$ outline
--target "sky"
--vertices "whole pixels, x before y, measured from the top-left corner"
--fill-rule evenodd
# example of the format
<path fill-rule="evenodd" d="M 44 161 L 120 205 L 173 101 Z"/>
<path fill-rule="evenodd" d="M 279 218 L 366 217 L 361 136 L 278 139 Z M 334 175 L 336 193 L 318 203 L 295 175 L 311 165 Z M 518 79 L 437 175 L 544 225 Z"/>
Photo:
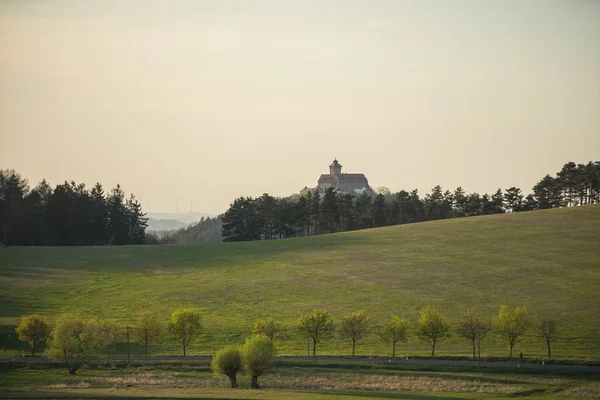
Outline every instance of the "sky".
<path fill-rule="evenodd" d="M 554 175 L 567 162 L 585 163 L 600 160 L 600 1 L 592 0 L 342 0 L 218 0 L 30 0 L 0 0 L 0 169 L 14 168 L 34 185 L 45 177 L 52 185 L 71 180 L 91 186 L 98 181 L 108 189 L 120 184 L 128 194 L 133 192 L 148 212 L 196 211 L 219 214 L 238 196 L 288 195 L 313 185 L 336 156 L 345 173 L 364 173 L 372 186 L 384 186 L 393 191 L 417 189 L 423 195 L 436 185 L 452 190 L 461 185 L 467 192 L 487 193 L 517 185 L 526 193 L 546 174 Z"/>

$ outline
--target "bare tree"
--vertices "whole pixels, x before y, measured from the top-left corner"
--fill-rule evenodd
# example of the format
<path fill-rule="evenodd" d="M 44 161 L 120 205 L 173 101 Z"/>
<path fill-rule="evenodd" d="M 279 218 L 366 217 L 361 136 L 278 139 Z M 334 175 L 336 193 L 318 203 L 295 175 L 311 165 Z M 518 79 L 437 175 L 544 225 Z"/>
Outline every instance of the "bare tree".
<path fill-rule="evenodd" d="M 551 343 L 555 342 L 558 338 L 558 333 L 555 320 L 550 318 L 544 318 L 538 327 L 538 331 L 540 335 L 545 341 L 547 346 L 548 354 L 548 359 L 551 359 Z"/>
<path fill-rule="evenodd" d="M 476 356 L 476 344 L 478 339 L 482 340 L 491 329 L 491 325 L 479 317 L 475 316 L 471 310 L 468 310 L 463 316 L 460 324 L 457 330 L 458 335 L 466 339 L 471 340 L 472 344 L 472 353 L 474 359 Z"/>

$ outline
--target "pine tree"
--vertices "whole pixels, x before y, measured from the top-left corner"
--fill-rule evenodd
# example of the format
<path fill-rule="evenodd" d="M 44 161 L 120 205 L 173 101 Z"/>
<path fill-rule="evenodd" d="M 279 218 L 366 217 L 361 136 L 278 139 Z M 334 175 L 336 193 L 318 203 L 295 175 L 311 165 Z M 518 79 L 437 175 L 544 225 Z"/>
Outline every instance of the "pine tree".
<path fill-rule="evenodd" d="M 108 235 L 108 245 L 121 245 L 128 244 L 129 238 L 128 216 L 125 204 L 125 195 L 119 184 L 117 184 L 116 188 L 112 189 L 107 199 L 108 219 L 108 227 L 107 231 Z"/>
<path fill-rule="evenodd" d="M 336 232 L 339 221 L 339 213 L 337 201 L 337 194 L 332 188 L 328 188 L 325 193 L 323 199 L 320 210 L 319 227 L 321 233 L 331 233 Z"/>
<path fill-rule="evenodd" d="M 90 193 L 90 213 L 92 220 L 91 237 L 93 241 L 89 244 L 98 245 L 102 245 L 107 243 L 108 214 L 107 203 L 102 185 L 97 183 L 92 189 Z"/>
<path fill-rule="evenodd" d="M 372 209 L 373 227 L 381 227 L 387 225 L 387 207 L 384 196 L 380 192 L 375 198 L 373 202 Z"/>
<path fill-rule="evenodd" d="M 126 203 L 126 211 L 128 231 L 128 244 L 143 244 L 145 240 L 145 232 L 148 219 L 144 217 L 146 214 L 142 212 L 142 207 L 133 194 L 132 193 Z"/>

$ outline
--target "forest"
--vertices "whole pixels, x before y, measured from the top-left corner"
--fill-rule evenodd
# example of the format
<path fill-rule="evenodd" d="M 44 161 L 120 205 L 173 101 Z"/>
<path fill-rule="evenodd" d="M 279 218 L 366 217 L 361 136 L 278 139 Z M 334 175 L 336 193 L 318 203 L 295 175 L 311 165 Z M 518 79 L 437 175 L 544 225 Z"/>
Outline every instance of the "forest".
<path fill-rule="evenodd" d="M 89 189 L 83 184 L 78 184 L 72 181 L 59 184 L 52 188 L 45 179 L 31 190 L 26 180 L 13 170 L 0 170 L 0 244 L 7 245 L 35 246 L 100 245 L 117 245 L 140 244 L 145 243 L 145 233 L 147 222 L 140 204 L 132 193 L 128 198 L 119 184 L 106 194 L 100 182 Z"/>
<path fill-rule="evenodd" d="M 106 193 L 99 182 L 89 190 L 85 185 L 67 181 L 52 188 L 45 179 L 31 190 L 26 180 L 13 170 L 0 170 L 0 243 L 4 245 L 117 245 L 140 244 L 183 244 L 190 245 L 224 241 L 228 242 L 278 239 L 340 232 L 425 221 L 583 205 L 600 203 L 600 160 L 586 164 L 566 163 L 554 177 L 546 175 L 526 194 L 518 187 L 499 189 L 491 194 L 467 193 L 461 186 L 452 191 L 443 189 L 438 185 L 423 196 L 416 190 L 401 190 L 394 194 L 385 188 L 378 188 L 373 195 L 363 194 L 358 196 L 327 190 L 322 196 L 317 192 L 280 198 L 266 193 L 259 197 L 238 197 L 225 213 L 213 218 L 202 218 L 197 224 L 172 232 L 163 232 L 159 235 L 146 233 L 147 220 L 140 204 L 132 193 L 128 198 L 120 185 Z"/>
<path fill-rule="evenodd" d="M 512 187 L 489 194 L 467 193 L 461 186 L 452 191 L 444 190 L 438 185 L 422 197 L 416 189 L 411 191 L 401 190 L 394 194 L 383 188 L 373 195 L 364 194 L 357 196 L 337 192 L 330 188 L 322 196 L 316 191 L 287 198 L 277 198 L 265 193 L 258 198 L 242 197 L 235 199 L 228 210 L 221 216 L 223 240 L 227 242 L 240 241 L 267 240 L 332 233 L 442 219 L 525 211 L 600 203 L 600 160 L 584 164 L 566 163 L 554 178 L 548 174 L 533 186 L 531 193 L 525 195 L 520 188 Z"/>

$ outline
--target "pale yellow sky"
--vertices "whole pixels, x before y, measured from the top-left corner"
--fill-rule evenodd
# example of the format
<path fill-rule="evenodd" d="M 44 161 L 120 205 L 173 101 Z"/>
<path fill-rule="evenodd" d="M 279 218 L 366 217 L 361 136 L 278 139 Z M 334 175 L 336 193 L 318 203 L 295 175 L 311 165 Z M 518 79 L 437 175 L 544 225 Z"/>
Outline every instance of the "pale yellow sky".
<path fill-rule="evenodd" d="M 196 211 L 223 212 L 235 197 L 268 193 L 282 197 L 314 184 L 336 155 L 347 172 L 364 172 L 372 185 L 389 187 L 393 191 L 417 188 L 424 194 L 437 184 L 452 190 L 461 184 L 466 191 L 488 192 L 517 185 L 527 192 L 545 173 L 555 173 L 566 161 L 584 162 L 600 159 L 600 0 L 433 1 L 419 0 L 334 0 L 286 1 L 279 0 L 161 1 L 140 0 L 0 1 L 0 168 L 14 168 L 35 184 L 44 177 L 54 184 L 67 180 L 114 187 L 118 183 L 141 200 L 146 211 L 174 212 L 178 196 L 181 209 L 189 210 L 190 199 Z"/>

